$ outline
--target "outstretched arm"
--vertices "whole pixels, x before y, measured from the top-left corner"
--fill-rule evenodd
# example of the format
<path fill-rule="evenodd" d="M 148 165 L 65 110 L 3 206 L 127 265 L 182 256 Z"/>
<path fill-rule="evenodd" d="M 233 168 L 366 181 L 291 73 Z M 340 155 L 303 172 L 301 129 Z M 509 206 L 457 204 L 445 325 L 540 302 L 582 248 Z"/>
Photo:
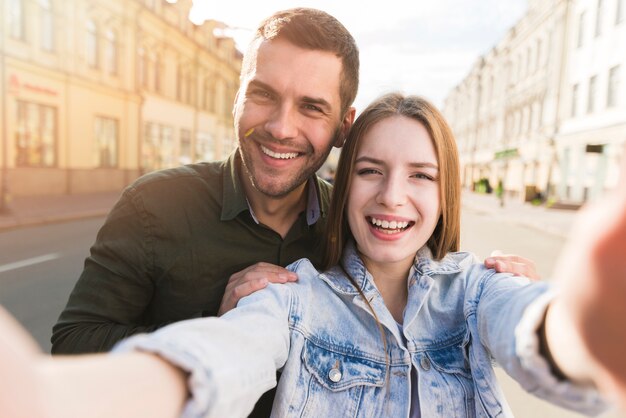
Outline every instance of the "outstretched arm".
<path fill-rule="evenodd" d="M 546 338 L 556 365 L 569 377 L 575 380 L 594 383 L 605 393 L 626 408 L 626 358 L 623 353 L 626 348 L 626 154 L 618 187 L 602 200 L 582 212 L 556 271 L 562 288 L 562 295 L 551 304 L 546 317 Z"/>
<path fill-rule="evenodd" d="M 103 355 L 93 355 L 77 357 L 59 357 L 54 359 L 41 353 L 35 343 L 6 311 L 0 308 L 0 402 L 0 416 L 16 418 L 97 418 L 114 417 L 119 418 L 143 416 L 163 418 L 179 417 L 186 396 L 186 374 L 153 354 L 137 353 L 117 356 Z"/>

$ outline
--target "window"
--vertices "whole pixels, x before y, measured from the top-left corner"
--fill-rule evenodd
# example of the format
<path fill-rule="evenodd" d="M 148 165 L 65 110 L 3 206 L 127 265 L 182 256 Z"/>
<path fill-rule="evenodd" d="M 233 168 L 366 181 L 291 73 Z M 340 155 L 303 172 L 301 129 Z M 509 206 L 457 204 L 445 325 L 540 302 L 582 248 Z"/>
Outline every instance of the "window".
<path fill-rule="evenodd" d="M 52 5 L 51 0 L 39 0 L 39 4 L 41 9 L 41 46 L 45 51 L 54 52 L 55 34 L 54 21 L 54 17 Z"/>
<path fill-rule="evenodd" d="M 602 33 L 603 10 L 603 0 L 598 0 L 596 14 L 595 35 L 597 37 L 601 35 Z"/>
<path fill-rule="evenodd" d="M 87 62 L 90 67 L 94 68 L 98 68 L 99 63 L 98 56 L 98 32 L 96 24 L 93 20 L 88 20 L 86 24 L 86 46 Z"/>
<path fill-rule="evenodd" d="M 25 39 L 24 21 L 24 5 L 23 0 L 9 0 L 9 33 L 11 37 L 16 39 L 23 40 Z"/>
<path fill-rule="evenodd" d="M 215 158 L 214 145 L 213 138 L 210 133 L 199 132 L 196 137 L 196 142 L 195 153 L 196 161 L 213 161 Z"/>
<path fill-rule="evenodd" d="M 587 113 L 592 113 L 595 109 L 596 83 L 597 85 L 597 76 L 592 76 L 589 81 L 588 97 L 587 106 Z"/>
<path fill-rule="evenodd" d="M 140 47 L 138 50 L 138 68 L 137 66 L 139 86 L 146 88 L 148 87 L 148 58 L 146 52 L 144 48 Z"/>
<path fill-rule="evenodd" d="M 624 1 L 626 0 L 618 0 L 616 1 L 617 5 L 615 23 L 616 25 L 624 21 L 625 8 Z"/>
<path fill-rule="evenodd" d="M 184 129 L 180 129 L 180 144 L 179 161 L 180 165 L 192 163 L 191 134 L 190 130 Z"/>
<path fill-rule="evenodd" d="M 619 85 L 620 81 L 619 76 L 620 65 L 612 67 L 609 71 L 608 83 L 607 102 L 607 107 L 614 107 L 618 105 L 618 101 Z"/>
<path fill-rule="evenodd" d="M 15 137 L 16 155 L 16 166 L 25 167 L 54 167 L 56 164 L 56 137 L 57 133 L 56 120 L 56 110 L 54 107 L 46 106 L 28 102 L 17 101 L 17 113 Z"/>
<path fill-rule="evenodd" d="M 95 167 L 110 168 L 117 166 L 118 132 L 119 132 L 117 120 L 111 118 L 101 117 L 95 117 L 94 134 L 95 141 L 94 146 L 94 157 Z"/>
<path fill-rule="evenodd" d="M 174 167 L 173 136 L 174 131 L 172 127 L 153 123 L 145 123 L 144 141 L 142 147 L 142 169 L 149 171 L 163 168 Z"/>
<path fill-rule="evenodd" d="M 540 68 L 541 64 L 542 54 L 542 41 L 543 40 L 539 39 L 537 40 L 536 49 L 535 72 L 536 71 Z"/>
<path fill-rule="evenodd" d="M 160 54 L 157 54 L 155 59 L 154 80 L 154 87 L 155 91 L 161 93 L 162 91 L 162 72 L 163 70 L 162 66 L 163 66 Z"/>
<path fill-rule="evenodd" d="M 183 101 L 183 94 L 182 90 L 183 86 L 183 77 L 181 65 L 178 65 L 177 69 L 176 78 L 176 99 L 180 101 Z"/>
<path fill-rule="evenodd" d="M 586 11 L 585 13 L 584 11 L 579 17 L 578 28 L 577 47 L 582 47 L 584 42 L 585 30 Z"/>
<path fill-rule="evenodd" d="M 117 75 L 118 71 L 118 53 L 117 38 L 117 34 L 113 29 L 108 29 L 106 33 L 106 51 L 105 55 L 107 68 L 107 72 L 111 75 Z"/>
<path fill-rule="evenodd" d="M 574 117 L 577 115 L 578 101 L 579 92 L 578 94 L 579 87 L 578 83 L 572 86 L 572 95 L 571 112 L 571 116 Z"/>

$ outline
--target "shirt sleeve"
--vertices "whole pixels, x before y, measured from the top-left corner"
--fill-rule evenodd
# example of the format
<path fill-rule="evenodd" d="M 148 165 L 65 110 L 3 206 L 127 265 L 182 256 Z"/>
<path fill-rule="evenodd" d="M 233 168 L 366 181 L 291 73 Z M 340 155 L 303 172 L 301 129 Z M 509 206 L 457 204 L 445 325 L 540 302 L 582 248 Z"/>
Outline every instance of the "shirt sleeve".
<path fill-rule="evenodd" d="M 133 350 L 155 353 L 176 366 L 189 373 L 188 384 L 190 395 L 182 414 L 183 418 L 218 417 L 247 417 L 262 394 L 276 385 L 276 371 L 285 364 L 290 347 L 288 311 L 291 297 L 290 285 L 270 284 L 267 288 L 256 292 L 240 301 L 237 307 L 219 318 L 203 318 L 179 322 L 163 328 L 152 334 L 143 334 L 132 337 L 113 348 L 113 353 L 121 353 Z"/>
<path fill-rule="evenodd" d="M 128 336 L 142 332 L 149 332 L 165 324 L 156 324 L 149 326 L 140 326 L 140 321 L 154 293 L 154 286 L 150 269 L 154 266 L 152 260 L 151 233 L 152 227 L 138 191 L 131 186 L 127 189 L 111 211 L 99 232 L 85 264 L 83 271 L 70 295 L 68 302 L 53 329 L 52 342 L 52 354 L 65 354 L 108 351 L 116 342 Z"/>

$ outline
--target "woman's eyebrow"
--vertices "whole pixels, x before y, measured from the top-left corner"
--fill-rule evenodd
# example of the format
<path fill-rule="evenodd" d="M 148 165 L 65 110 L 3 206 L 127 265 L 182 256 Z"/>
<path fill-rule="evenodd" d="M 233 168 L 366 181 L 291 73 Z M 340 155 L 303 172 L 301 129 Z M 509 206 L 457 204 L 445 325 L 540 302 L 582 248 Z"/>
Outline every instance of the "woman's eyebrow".
<path fill-rule="evenodd" d="M 383 165 L 386 163 L 382 160 L 378 159 L 367 156 L 363 156 L 356 159 L 354 163 L 366 162 L 378 165 Z M 438 170 L 438 165 L 430 162 L 412 162 L 407 165 L 416 168 L 430 168 Z"/>

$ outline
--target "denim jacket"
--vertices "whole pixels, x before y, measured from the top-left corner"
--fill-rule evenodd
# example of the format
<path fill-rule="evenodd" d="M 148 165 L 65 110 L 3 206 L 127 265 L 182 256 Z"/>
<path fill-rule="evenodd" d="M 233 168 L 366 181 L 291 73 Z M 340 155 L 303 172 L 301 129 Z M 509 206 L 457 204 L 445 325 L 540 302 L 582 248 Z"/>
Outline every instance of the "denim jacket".
<path fill-rule="evenodd" d="M 469 253 L 451 253 L 442 260 L 434 262 L 427 248 L 420 250 L 408 280 L 408 299 L 402 328 L 403 336 L 353 245 L 349 244 L 344 252 L 342 265 L 320 274 L 307 259 L 299 260 L 289 267 L 300 275 L 297 284 L 272 285 L 241 300 L 238 307 L 220 318 L 203 318 L 173 324 L 152 334 L 138 335 L 122 343 L 115 351 L 121 352 L 133 349 L 154 352 L 189 372 L 190 398 L 183 413 L 183 417 L 245 417 L 262 393 L 276 384 L 275 370 L 281 371 L 272 417 L 409 417 L 411 396 L 411 367 L 416 369 L 421 417 L 491 417 L 512 416 L 497 382 L 492 364 L 494 360 L 527 390 L 554 403 L 590 414 L 601 412 L 605 405 L 595 390 L 576 386 L 551 376 L 547 363 L 538 355 L 536 330 L 545 309 L 549 285 L 488 270 Z M 361 295 L 347 277 L 347 272 L 360 286 L 382 325 L 382 331 Z"/>

